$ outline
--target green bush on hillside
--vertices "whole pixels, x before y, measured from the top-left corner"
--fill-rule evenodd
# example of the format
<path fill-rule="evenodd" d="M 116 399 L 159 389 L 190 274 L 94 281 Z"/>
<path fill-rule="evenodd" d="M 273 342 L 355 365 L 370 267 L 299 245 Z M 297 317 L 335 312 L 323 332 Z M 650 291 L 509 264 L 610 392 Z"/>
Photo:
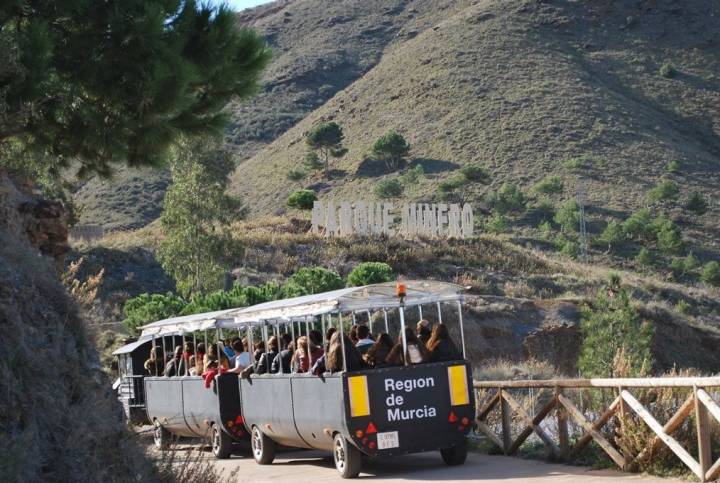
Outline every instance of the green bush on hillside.
<path fill-rule="evenodd" d="M 561 177 L 556 175 L 548 176 L 534 185 L 533 189 L 536 193 L 547 194 L 561 194 L 564 190 L 564 183 Z"/>
<path fill-rule="evenodd" d="M 580 215 L 579 204 L 573 199 L 565 201 L 557 211 L 553 220 L 560 226 L 563 233 L 575 233 L 579 231 Z"/>
<path fill-rule="evenodd" d="M 635 258 L 635 262 L 642 266 L 650 266 L 653 264 L 654 258 L 651 252 L 646 247 L 642 247 Z"/>
<path fill-rule="evenodd" d="M 409 169 L 404 173 L 400 177 L 400 181 L 402 185 L 408 188 L 412 188 L 417 186 L 424 178 L 424 169 L 422 165 L 419 164 Z"/>
<path fill-rule="evenodd" d="M 651 212 L 647 209 L 640 209 L 625 220 L 622 227 L 624 232 L 628 238 L 637 241 L 648 238 L 651 233 L 650 227 L 652 223 Z"/>
<path fill-rule="evenodd" d="M 283 286 L 282 290 L 284 297 L 294 297 L 318 293 L 343 288 L 345 285 L 343 280 L 337 272 L 320 267 L 304 267 L 291 276 Z"/>
<path fill-rule="evenodd" d="M 494 213 L 485 223 L 485 230 L 490 233 L 498 234 L 505 233 L 509 230 L 509 222 L 506 216 L 501 213 Z"/>
<path fill-rule="evenodd" d="M 677 72 L 676 68 L 669 62 L 667 61 L 663 63 L 659 69 L 659 74 L 663 77 L 668 78 L 672 78 L 676 76 Z"/>
<path fill-rule="evenodd" d="M 678 161 L 674 160 L 668 162 L 665 167 L 665 171 L 672 174 L 676 174 L 679 172 L 680 166 Z"/>
<path fill-rule="evenodd" d="M 404 160 L 408 155 L 410 150 L 410 146 L 401 134 L 394 130 L 390 130 L 384 135 L 375 141 L 371 150 L 371 155 L 373 159 L 384 162 L 387 168 L 393 171 L 399 169 Z"/>
<path fill-rule="evenodd" d="M 306 173 L 305 171 L 298 169 L 292 169 L 288 171 L 287 175 L 287 179 L 291 181 L 299 181 L 305 178 L 307 174 Z"/>
<path fill-rule="evenodd" d="M 289 197 L 287 201 L 287 206 L 303 210 L 309 210 L 313 208 L 314 203 L 318 198 L 314 191 L 305 189 L 304 189 L 293 192 Z"/>
<path fill-rule="evenodd" d="M 608 252 L 611 251 L 612 247 L 623 242 L 625 238 L 625 233 L 622 224 L 612 219 L 606 226 L 603 232 L 597 240 L 602 243 L 607 245 Z"/>
<path fill-rule="evenodd" d="M 706 283 L 711 285 L 720 286 L 720 264 L 716 261 L 711 261 L 706 264 L 703 268 L 701 275 L 701 280 Z"/>
<path fill-rule="evenodd" d="M 653 203 L 676 200 L 679 195 L 679 187 L 677 183 L 671 180 L 663 179 L 655 187 L 648 192 L 646 197 L 648 202 Z"/>
<path fill-rule="evenodd" d="M 379 181 L 374 188 L 374 192 L 377 197 L 383 199 L 395 198 L 399 197 L 403 194 L 404 188 L 402 184 L 398 178 L 390 178 L 388 179 L 384 179 Z"/>
<path fill-rule="evenodd" d="M 479 166 L 471 165 L 465 165 L 459 169 L 460 174 L 463 175 L 468 182 L 472 183 L 489 184 L 491 180 L 491 176 L 488 170 L 483 167 Z"/>
<path fill-rule="evenodd" d="M 488 201 L 496 211 L 502 214 L 505 214 L 513 212 L 522 212 L 525 210 L 526 202 L 526 198 L 522 191 L 515 185 L 511 183 L 503 183 L 503 184 L 498 191 L 490 196 Z"/>
<path fill-rule="evenodd" d="M 708 203 L 702 193 L 698 191 L 693 191 L 690 195 L 685 205 L 685 209 L 698 215 L 702 215 L 707 211 L 708 207 Z"/>
<path fill-rule="evenodd" d="M 362 286 L 377 283 L 387 282 L 395 279 L 395 275 L 390 265 L 382 262 L 364 262 L 359 264 L 352 270 L 348 276 L 347 283 L 348 286 Z"/>
<path fill-rule="evenodd" d="M 684 247 L 684 243 L 679 228 L 672 221 L 668 220 L 660 224 L 657 230 L 657 239 L 658 247 L 663 253 L 670 254 L 676 254 L 682 251 Z"/>
<path fill-rule="evenodd" d="M 583 336 L 578 366 L 583 377 L 622 377 L 645 376 L 649 374 L 653 365 L 652 347 L 654 332 L 653 328 L 649 323 L 642 320 L 638 311 L 632 304 L 631 298 L 625 289 L 620 289 L 618 294 L 612 298 L 602 294 L 598 295 L 593 302 L 582 309 L 580 326 Z M 618 361 L 621 357 L 625 366 L 623 373 L 616 372 Z"/>
<path fill-rule="evenodd" d="M 552 220 L 555 214 L 555 208 L 554 204 L 551 199 L 547 196 L 541 196 L 536 202 L 532 209 L 532 214 L 540 219 L 544 221 L 548 221 Z"/>

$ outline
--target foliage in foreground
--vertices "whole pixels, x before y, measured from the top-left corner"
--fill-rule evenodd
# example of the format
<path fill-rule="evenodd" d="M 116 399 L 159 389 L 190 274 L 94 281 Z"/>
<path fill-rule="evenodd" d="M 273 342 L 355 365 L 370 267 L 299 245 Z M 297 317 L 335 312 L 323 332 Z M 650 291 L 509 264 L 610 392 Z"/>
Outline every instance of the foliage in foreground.
<path fill-rule="evenodd" d="M 627 291 L 622 288 L 618 291 L 610 287 L 607 294 L 599 294 L 592 303 L 582 308 L 580 328 L 583 334 L 583 341 L 578 366 L 583 377 L 616 377 L 621 376 L 615 373 L 616 359 L 621 356 L 627 360 L 624 377 L 643 376 L 650 373 L 653 364 L 652 343 L 655 329 L 646 321 L 642 320 Z"/>

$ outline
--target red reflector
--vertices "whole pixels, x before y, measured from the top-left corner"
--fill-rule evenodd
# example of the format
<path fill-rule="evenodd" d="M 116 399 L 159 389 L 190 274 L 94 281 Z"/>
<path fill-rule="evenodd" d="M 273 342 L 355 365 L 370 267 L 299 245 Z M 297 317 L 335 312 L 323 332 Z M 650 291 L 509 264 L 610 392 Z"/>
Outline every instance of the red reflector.
<path fill-rule="evenodd" d="M 235 423 L 238 424 L 243 424 L 244 421 L 242 415 L 238 415 L 235 420 Z"/>
<path fill-rule="evenodd" d="M 356 433 L 356 437 L 359 439 L 363 438 L 364 434 L 362 430 L 357 430 Z"/>
<path fill-rule="evenodd" d="M 463 417 L 461 421 L 463 425 L 467 426 L 469 423 L 469 419 L 467 417 Z"/>
<path fill-rule="evenodd" d="M 376 445 L 377 444 L 373 441 L 370 441 L 369 445 L 368 445 L 371 449 L 375 449 Z"/>
<path fill-rule="evenodd" d="M 458 418 L 457 417 L 453 411 L 451 411 L 449 415 L 448 420 L 450 423 L 454 423 L 457 422 Z"/>
<path fill-rule="evenodd" d="M 370 422 L 367 427 L 365 432 L 367 433 L 365 434 L 373 434 L 377 433 L 377 430 L 375 425 L 371 422 Z"/>

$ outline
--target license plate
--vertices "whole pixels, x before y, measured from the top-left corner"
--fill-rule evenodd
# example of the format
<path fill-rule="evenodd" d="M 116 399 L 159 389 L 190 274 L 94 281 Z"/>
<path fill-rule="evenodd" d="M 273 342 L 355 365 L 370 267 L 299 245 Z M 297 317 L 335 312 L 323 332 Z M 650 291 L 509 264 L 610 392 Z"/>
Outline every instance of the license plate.
<path fill-rule="evenodd" d="M 378 449 L 386 449 L 395 448 L 399 446 L 399 437 L 397 431 L 377 433 L 377 437 Z"/>

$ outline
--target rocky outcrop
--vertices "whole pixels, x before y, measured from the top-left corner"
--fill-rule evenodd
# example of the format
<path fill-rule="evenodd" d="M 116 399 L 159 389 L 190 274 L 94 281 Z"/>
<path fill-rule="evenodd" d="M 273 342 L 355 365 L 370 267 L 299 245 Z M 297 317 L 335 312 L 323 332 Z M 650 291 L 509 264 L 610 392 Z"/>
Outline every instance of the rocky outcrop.
<path fill-rule="evenodd" d="M 44 199 L 34 193 L 31 186 L 13 181 L 7 174 L 0 171 L 0 227 L 17 237 L 26 241 L 43 255 L 53 260 L 55 266 L 59 271 L 63 267 L 65 256 L 69 250 L 68 237 L 68 213 L 62 203 Z"/>
<path fill-rule="evenodd" d="M 524 357 L 546 361 L 554 365 L 561 374 L 571 376 L 577 374 L 577 363 L 582 341 L 582 334 L 576 325 L 562 324 L 542 327 L 532 332 L 526 336 L 523 342 Z"/>

